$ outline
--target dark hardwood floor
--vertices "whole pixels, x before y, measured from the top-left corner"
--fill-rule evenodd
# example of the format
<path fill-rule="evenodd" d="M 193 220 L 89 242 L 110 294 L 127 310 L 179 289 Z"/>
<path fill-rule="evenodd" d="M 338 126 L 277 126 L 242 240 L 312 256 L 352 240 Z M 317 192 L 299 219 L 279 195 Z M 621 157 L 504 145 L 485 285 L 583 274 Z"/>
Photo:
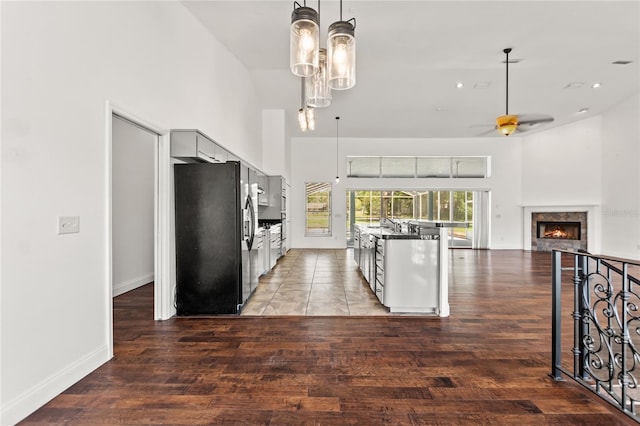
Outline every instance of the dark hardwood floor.
<path fill-rule="evenodd" d="M 450 317 L 406 316 L 366 316 L 332 317 L 314 316 L 179 318 L 158 322 L 152 320 L 152 286 L 143 287 L 114 299 L 114 358 L 27 418 L 22 424 L 98 425 L 102 424 L 331 425 L 547 425 L 631 425 L 635 422 L 571 381 L 555 382 L 550 379 L 550 254 L 515 251 L 485 251 L 455 250 L 450 252 Z"/>

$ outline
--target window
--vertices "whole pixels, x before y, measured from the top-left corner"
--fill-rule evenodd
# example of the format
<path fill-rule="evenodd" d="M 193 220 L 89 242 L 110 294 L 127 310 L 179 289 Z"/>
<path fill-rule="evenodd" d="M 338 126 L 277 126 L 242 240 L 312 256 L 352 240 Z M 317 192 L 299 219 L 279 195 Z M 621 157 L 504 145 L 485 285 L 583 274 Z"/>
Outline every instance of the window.
<path fill-rule="evenodd" d="M 331 236 L 331 183 L 305 183 L 306 196 L 305 217 L 305 236 Z"/>
<path fill-rule="evenodd" d="M 354 178 L 451 178 L 486 178 L 490 176 L 490 158 L 486 156 L 440 157 L 369 157 L 347 156 L 347 177 Z"/>

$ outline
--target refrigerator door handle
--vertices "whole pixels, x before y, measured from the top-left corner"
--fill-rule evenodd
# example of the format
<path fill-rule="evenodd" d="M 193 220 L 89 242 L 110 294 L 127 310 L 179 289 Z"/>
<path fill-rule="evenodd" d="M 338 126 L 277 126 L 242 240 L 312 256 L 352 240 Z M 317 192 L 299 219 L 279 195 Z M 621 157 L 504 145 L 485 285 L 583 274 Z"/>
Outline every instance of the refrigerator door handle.
<path fill-rule="evenodd" d="M 251 228 L 249 245 L 248 246 L 249 250 L 253 249 L 252 248 L 255 237 L 256 224 L 255 223 L 255 210 L 252 199 L 249 195 L 248 199 L 250 211 L 250 218 Z"/>
<path fill-rule="evenodd" d="M 254 222 L 255 212 L 252 201 L 250 196 L 247 196 L 245 205 L 245 209 L 248 213 L 249 218 L 248 219 L 249 225 L 248 230 L 248 234 L 246 237 L 246 241 L 248 250 L 252 249 L 255 233 L 255 226 Z"/>

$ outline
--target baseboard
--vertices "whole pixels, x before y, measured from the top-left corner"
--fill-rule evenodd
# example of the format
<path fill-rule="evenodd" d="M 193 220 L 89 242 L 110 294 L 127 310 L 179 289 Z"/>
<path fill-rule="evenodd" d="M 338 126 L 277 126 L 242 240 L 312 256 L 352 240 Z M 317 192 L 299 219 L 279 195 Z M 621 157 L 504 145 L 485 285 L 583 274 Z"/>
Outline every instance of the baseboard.
<path fill-rule="evenodd" d="M 27 390 L 20 395 L 4 404 L 0 409 L 0 425 L 13 425 L 24 419 L 28 416 L 100 366 L 109 360 L 109 351 L 107 346 L 105 345 L 76 361 Z"/>
<path fill-rule="evenodd" d="M 113 297 L 118 296 L 134 289 L 154 281 L 154 273 L 150 273 L 124 282 L 118 283 L 113 285 Z"/>

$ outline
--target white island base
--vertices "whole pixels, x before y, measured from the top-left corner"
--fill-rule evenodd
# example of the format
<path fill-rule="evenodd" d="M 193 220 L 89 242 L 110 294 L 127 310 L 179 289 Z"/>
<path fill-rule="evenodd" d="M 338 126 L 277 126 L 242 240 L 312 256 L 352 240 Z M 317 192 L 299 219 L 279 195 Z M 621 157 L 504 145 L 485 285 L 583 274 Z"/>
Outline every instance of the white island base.
<path fill-rule="evenodd" d="M 437 315 L 441 317 L 449 316 L 448 289 L 448 249 L 447 228 L 440 228 L 440 239 L 391 239 L 379 240 L 379 243 L 384 244 L 383 266 L 384 270 L 384 289 L 383 304 L 393 313 L 416 313 Z"/>

